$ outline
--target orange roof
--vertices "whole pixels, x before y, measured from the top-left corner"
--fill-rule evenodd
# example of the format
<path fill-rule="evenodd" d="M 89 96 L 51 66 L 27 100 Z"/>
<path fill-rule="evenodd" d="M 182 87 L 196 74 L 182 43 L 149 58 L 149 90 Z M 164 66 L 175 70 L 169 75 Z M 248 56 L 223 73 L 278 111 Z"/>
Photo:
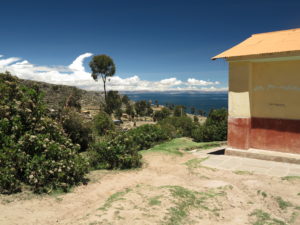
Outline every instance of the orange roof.
<path fill-rule="evenodd" d="M 226 58 L 248 56 L 265 55 L 290 52 L 300 51 L 300 28 L 294 29 L 279 31 L 263 33 L 253 35 L 249 38 L 237 45 L 231 48 L 212 58 L 213 60 L 219 58 Z"/>

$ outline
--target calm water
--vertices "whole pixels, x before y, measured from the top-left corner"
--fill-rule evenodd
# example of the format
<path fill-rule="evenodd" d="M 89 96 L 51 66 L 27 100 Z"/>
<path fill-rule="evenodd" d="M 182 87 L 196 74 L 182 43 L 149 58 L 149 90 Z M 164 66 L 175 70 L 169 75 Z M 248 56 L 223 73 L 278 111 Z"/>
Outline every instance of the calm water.
<path fill-rule="evenodd" d="M 156 99 L 160 105 L 166 105 L 166 103 L 178 105 L 183 105 L 187 107 L 187 112 L 190 112 L 190 107 L 194 106 L 197 110 L 198 109 L 204 110 L 207 114 L 211 109 L 228 108 L 228 93 L 178 93 L 174 94 L 166 93 L 126 93 L 130 99 L 134 101 L 143 100 L 151 100 L 154 104 Z"/>

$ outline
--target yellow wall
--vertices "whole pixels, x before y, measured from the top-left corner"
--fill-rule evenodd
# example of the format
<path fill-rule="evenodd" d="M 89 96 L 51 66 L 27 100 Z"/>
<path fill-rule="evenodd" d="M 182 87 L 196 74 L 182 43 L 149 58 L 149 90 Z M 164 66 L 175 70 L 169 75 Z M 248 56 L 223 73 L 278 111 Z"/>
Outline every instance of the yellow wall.
<path fill-rule="evenodd" d="M 249 88 L 251 85 L 251 63 L 247 62 L 230 62 L 229 65 L 229 116 L 234 117 L 250 117 L 250 103 Z"/>
<path fill-rule="evenodd" d="M 300 119 L 300 60 L 295 60 L 293 61 L 262 62 L 252 64 L 252 77 L 251 100 L 251 113 L 253 117 L 279 118 L 288 119 Z"/>
<path fill-rule="evenodd" d="M 229 64 L 229 116 L 234 117 L 251 117 L 271 118 L 294 119 L 300 119 L 300 60 L 293 60 L 289 61 L 257 62 L 251 62 L 243 61 L 237 62 L 231 61 Z"/>

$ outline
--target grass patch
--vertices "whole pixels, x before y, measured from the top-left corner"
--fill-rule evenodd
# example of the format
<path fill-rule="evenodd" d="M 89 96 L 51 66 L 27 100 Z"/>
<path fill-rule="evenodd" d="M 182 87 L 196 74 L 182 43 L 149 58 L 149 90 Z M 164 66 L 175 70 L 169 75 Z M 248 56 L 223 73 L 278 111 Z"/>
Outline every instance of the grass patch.
<path fill-rule="evenodd" d="M 210 212 L 217 216 L 219 215 L 216 208 L 211 209 L 206 202 L 206 200 L 219 196 L 223 196 L 226 194 L 224 191 L 216 192 L 211 191 L 205 192 L 200 192 L 194 191 L 178 186 L 164 186 L 161 188 L 168 188 L 172 196 L 175 200 L 174 199 L 175 206 L 168 209 L 168 216 L 166 216 L 163 224 L 170 225 L 179 225 L 183 224 L 184 219 L 188 216 L 191 209 L 202 209 Z"/>
<path fill-rule="evenodd" d="M 286 223 L 282 221 L 275 218 L 272 218 L 269 213 L 263 211 L 259 209 L 256 209 L 255 211 L 250 214 L 250 216 L 254 216 L 256 217 L 256 221 L 253 223 L 251 224 L 256 225 L 263 225 L 267 224 L 274 225 L 286 225 Z"/>
<path fill-rule="evenodd" d="M 160 205 L 161 203 L 162 202 L 158 199 L 162 196 L 156 196 L 151 198 L 150 197 L 148 204 L 151 206 Z"/>
<path fill-rule="evenodd" d="M 189 169 L 192 169 L 201 167 L 201 165 L 200 164 L 204 161 L 208 159 L 210 157 L 207 157 L 203 158 L 198 158 L 192 159 L 184 163 Z"/>
<path fill-rule="evenodd" d="M 241 171 L 234 171 L 235 174 L 240 175 L 253 175 L 253 173 L 249 171 L 245 171 L 239 170 Z"/>
<path fill-rule="evenodd" d="M 299 213 L 297 212 L 293 212 L 289 221 L 290 224 L 293 224 L 296 220 L 299 215 Z"/>
<path fill-rule="evenodd" d="M 103 206 L 98 209 L 103 210 L 105 210 L 109 208 L 110 206 L 111 208 L 112 203 L 116 201 L 123 200 L 125 195 L 131 191 L 133 190 L 129 188 L 126 188 L 125 191 L 119 192 L 117 192 L 113 194 L 108 198 Z"/>
<path fill-rule="evenodd" d="M 195 142 L 188 138 L 177 138 L 170 141 L 159 144 L 147 150 L 143 150 L 139 152 L 142 154 L 156 152 L 170 154 L 181 156 L 184 154 L 179 150 L 203 149 L 206 149 L 223 145 L 225 143 L 223 142 L 212 142 L 202 143 L 204 142 L 199 143 Z"/>
<path fill-rule="evenodd" d="M 279 207 L 281 207 L 279 208 L 283 210 L 287 208 L 292 206 L 292 203 L 288 202 L 289 201 L 285 201 L 280 197 L 276 197 L 275 199 L 278 204 Z"/>
<path fill-rule="evenodd" d="M 192 170 L 198 168 L 203 168 L 208 169 L 213 171 L 217 171 L 217 169 L 204 166 L 201 165 L 201 163 L 209 158 L 210 157 L 207 157 L 203 158 L 198 158 L 192 159 L 184 163 L 184 165 L 186 165 L 190 171 L 194 171 Z"/>
<path fill-rule="evenodd" d="M 282 177 L 282 180 L 292 181 L 295 180 L 300 180 L 300 176 L 284 176 L 286 177 Z"/>

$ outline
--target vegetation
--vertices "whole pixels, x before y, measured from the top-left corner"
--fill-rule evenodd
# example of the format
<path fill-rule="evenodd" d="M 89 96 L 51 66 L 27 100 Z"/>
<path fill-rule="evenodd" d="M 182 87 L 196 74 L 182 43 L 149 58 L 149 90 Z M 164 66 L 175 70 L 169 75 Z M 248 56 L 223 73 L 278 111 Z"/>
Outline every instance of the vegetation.
<path fill-rule="evenodd" d="M 102 168 L 109 169 L 126 169 L 139 167 L 141 164 L 141 156 L 138 151 L 149 148 L 155 144 L 161 141 L 167 140 L 169 137 L 165 135 L 163 131 L 159 126 L 155 125 L 144 125 L 137 128 L 131 130 L 127 132 L 115 132 L 108 135 L 105 139 L 100 142 L 94 144 L 91 148 L 89 152 L 89 157 L 91 161 L 91 166 L 96 169 Z"/>
<path fill-rule="evenodd" d="M 250 216 L 255 217 L 257 218 L 253 224 L 254 225 L 261 225 L 268 224 L 281 225 L 285 225 L 286 223 L 282 221 L 275 218 L 272 218 L 270 214 L 259 209 L 257 209 L 251 213 Z"/>
<path fill-rule="evenodd" d="M 89 64 L 92 71 L 92 75 L 93 79 L 97 81 L 99 76 L 101 76 L 103 83 L 104 92 L 105 96 L 105 103 L 107 99 L 106 88 L 107 77 L 112 77 L 115 73 L 116 70 L 115 65 L 112 59 L 108 56 L 103 54 L 104 55 L 98 55 L 94 56 Z"/>
<path fill-rule="evenodd" d="M 53 111 L 44 103 L 40 89 L 34 83 L 30 83 L 29 87 L 23 86 L 18 79 L 7 73 L 0 76 L 0 93 L 3 97 L 0 101 L 0 168 L 1 172 L 0 193 L 12 193 L 20 190 L 22 184 L 30 185 L 35 192 L 50 192 L 57 189 L 68 190 L 71 186 L 85 181 L 84 177 L 89 168 L 98 169 L 126 169 L 141 167 L 141 155 L 139 151 L 146 150 L 150 152 L 160 151 L 178 155 L 183 154 L 178 150 L 184 150 L 196 148 L 205 148 L 209 146 L 219 146 L 221 143 L 196 143 L 186 138 L 174 139 L 179 137 L 192 137 L 197 141 L 225 140 L 226 134 L 226 120 L 227 112 L 223 110 L 213 110 L 204 124 L 199 123 L 195 115 L 193 119 L 185 113 L 185 107 L 172 104 L 154 112 L 150 101 L 143 100 L 132 103 L 126 95 L 122 96 L 116 91 L 106 91 L 106 79 L 114 75 L 115 67 L 112 59 L 104 55 L 94 57 L 90 63 L 93 77 L 96 81 L 100 75 L 104 83 L 105 99 L 105 105 L 99 113 L 92 117 L 85 113 L 81 114 L 82 91 L 73 87 L 60 98 L 58 108 Z M 159 123 L 152 125 L 144 125 L 125 131 L 114 125 L 111 114 L 115 114 L 115 118 L 122 119 L 123 109 L 133 121 L 136 116 L 150 116 Z M 61 86 L 50 86 L 53 92 L 59 90 Z M 197 112 L 194 107 L 192 112 Z"/>
<path fill-rule="evenodd" d="M 119 111 L 121 109 L 122 103 L 122 99 L 118 92 L 119 91 L 108 91 L 106 98 L 106 103 L 104 109 L 105 112 L 110 115 L 111 114 L 116 111 Z"/>
<path fill-rule="evenodd" d="M 114 130 L 114 124 L 111 118 L 106 112 L 100 111 L 94 118 L 93 120 L 94 128 L 96 132 L 96 134 L 101 136 L 106 134 Z"/>
<path fill-rule="evenodd" d="M 159 122 L 160 125 L 165 131 L 170 136 L 174 138 L 175 137 L 180 137 L 184 136 L 187 137 L 191 137 L 192 131 L 195 127 L 195 124 L 190 117 L 185 116 L 181 116 L 177 117 L 178 116 L 171 116 L 173 117 L 168 117 L 160 121 Z"/>
<path fill-rule="evenodd" d="M 217 208 L 209 208 L 207 203 L 209 199 L 214 198 L 220 196 L 224 196 L 226 193 L 222 191 L 216 192 L 212 191 L 202 192 L 193 191 L 180 186 L 165 186 L 164 188 L 168 188 L 172 196 L 172 197 L 176 199 L 175 206 L 169 208 L 169 215 L 167 219 L 165 224 L 172 225 L 178 225 L 183 224 L 183 220 L 188 216 L 191 209 L 197 209 L 199 208 L 208 212 L 218 217 Z"/>
<path fill-rule="evenodd" d="M 194 129 L 193 129 L 191 137 L 196 141 L 198 142 L 213 141 L 222 141 L 227 139 L 227 110 L 223 109 L 218 109 L 220 110 L 212 110 L 207 118 L 207 119 L 203 125 L 199 125 Z"/>
<path fill-rule="evenodd" d="M 154 112 L 153 116 L 153 120 L 156 121 L 160 121 L 170 116 L 171 114 L 171 110 L 165 107 L 161 109 L 162 110 L 156 111 Z"/>
<path fill-rule="evenodd" d="M 27 184 L 36 192 L 50 192 L 55 189 L 61 189 L 66 190 L 74 185 L 84 181 L 84 176 L 88 169 L 87 162 L 77 153 L 79 146 L 74 145 L 70 139 L 65 134 L 61 126 L 46 115 L 41 93 L 37 87 L 29 88 L 20 84 L 19 80 L 8 73 L 0 74 L 0 161 L 0 169 L 1 173 L 0 180 L 0 193 L 12 193 L 21 190 L 21 183 Z"/>
<path fill-rule="evenodd" d="M 202 149 L 206 149 L 210 147 L 219 146 L 223 143 L 221 142 L 199 143 L 197 143 L 187 138 L 176 138 L 169 141 L 156 145 L 153 147 L 149 149 L 145 150 L 141 152 L 142 154 L 146 153 L 157 152 L 169 154 L 180 155 L 184 154 L 181 152 L 193 149 L 197 149 L 201 150 Z"/>
<path fill-rule="evenodd" d="M 64 131 L 74 144 L 79 144 L 80 146 L 80 151 L 86 151 L 89 145 L 92 141 L 93 140 L 92 135 L 92 127 L 91 123 L 87 122 L 84 121 L 81 114 L 70 108 L 64 110 L 61 114 L 61 121 L 60 121 L 64 130 Z"/>
<path fill-rule="evenodd" d="M 153 108 L 152 110 L 150 102 L 144 101 L 146 100 L 143 100 L 135 102 L 134 106 L 136 113 L 140 116 L 151 116 L 153 112 Z"/>

